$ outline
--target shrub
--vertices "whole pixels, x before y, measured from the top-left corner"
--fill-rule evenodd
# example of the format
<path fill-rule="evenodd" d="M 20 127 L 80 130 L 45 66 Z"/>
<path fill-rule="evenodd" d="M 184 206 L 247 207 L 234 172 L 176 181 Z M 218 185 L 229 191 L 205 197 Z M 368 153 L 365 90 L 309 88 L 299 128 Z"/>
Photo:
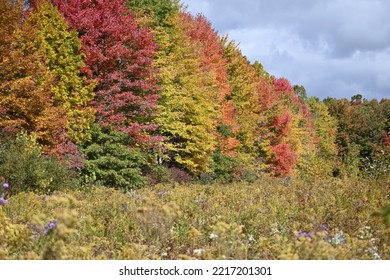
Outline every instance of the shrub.
<path fill-rule="evenodd" d="M 244 174 L 240 163 L 238 158 L 235 158 L 228 155 L 224 154 L 218 149 L 212 156 L 213 161 L 210 167 L 211 171 L 200 173 L 199 180 L 201 184 L 208 185 L 214 182 L 223 182 L 225 183 L 232 182 L 236 179 L 244 179 L 246 178 L 241 178 Z"/>
<path fill-rule="evenodd" d="M 84 178 L 84 181 L 101 184 L 107 187 L 113 187 L 118 189 L 127 190 L 144 186 L 147 181 L 147 177 L 143 176 L 142 167 L 149 165 L 145 157 L 138 148 L 130 148 L 131 139 L 127 134 L 117 131 L 110 127 L 101 127 L 95 124 L 92 129 L 92 138 L 91 142 L 87 143 L 83 146 L 82 151 L 85 155 L 87 159 L 85 168 L 81 172 Z"/>
<path fill-rule="evenodd" d="M 172 167 L 168 169 L 171 176 L 174 181 L 180 184 L 185 183 L 186 183 L 190 182 L 191 178 L 191 175 L 187 172 L 183 170 L 176 167 Z"/>
<path fill-rule="evenodd" d="M 59 162 L 54 158 L 45 156 L 42 152 L 42 147 L 36 141 L 35 136 L 30 136 L 24 133 L 20 133 L 14 138 L 9 138 L 3 141 L 0 147 L 0 174 L 10 186 L 9 193 L 14 194 L 24 191 L 26 192 L 30 191 L 48 194 L 54 191 L 73 186 L 77 184 L 69 169 L 63 164 Z"/>

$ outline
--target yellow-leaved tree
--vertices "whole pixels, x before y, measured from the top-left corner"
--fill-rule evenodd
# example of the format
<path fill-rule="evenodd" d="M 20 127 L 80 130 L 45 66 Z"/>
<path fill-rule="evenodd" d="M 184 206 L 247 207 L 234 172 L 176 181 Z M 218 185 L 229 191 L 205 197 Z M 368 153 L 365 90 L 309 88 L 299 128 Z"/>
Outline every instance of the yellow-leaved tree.
<path fill-rule="evenodd" d="M 165 137 L 164 144 L 166 154 L 173 165 L 177 165 L 193 173 L 198 174 L 208 169 L 216 144 L 215 134 L 217 113 L 217 89 L 214 82 L 215 78 L 211 72 L 204 71 L 200 66 L 200 47 L 192 42 L 181 27 L 179 14 L 175 13 L 166 19 L 165 28 L 161 29 L 157 37 L 161 47 L 156 64 L 160 71 L 161 86 L 163 87 L 159 104 L 159 115 L 157 116 L 160 132 Z"/>

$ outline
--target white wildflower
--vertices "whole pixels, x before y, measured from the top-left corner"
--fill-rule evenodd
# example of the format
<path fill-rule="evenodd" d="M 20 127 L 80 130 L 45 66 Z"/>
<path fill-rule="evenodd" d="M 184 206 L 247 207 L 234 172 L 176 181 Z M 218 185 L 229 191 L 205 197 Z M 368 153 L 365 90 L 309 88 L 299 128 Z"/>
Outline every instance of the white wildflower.
<path fill-rule="evenodd" d="M 209 237 L 211 239 L 216 239 L 218 237 L 215 233 L 211 233 Z"/>
<path fill-rule="evenodd" d="M 199 249 L 194 249 L 193 253 L 194 251 L 194 254 L 199 255 L 203 254 L 205 251 L 206 250 L 201 248 Z"/>

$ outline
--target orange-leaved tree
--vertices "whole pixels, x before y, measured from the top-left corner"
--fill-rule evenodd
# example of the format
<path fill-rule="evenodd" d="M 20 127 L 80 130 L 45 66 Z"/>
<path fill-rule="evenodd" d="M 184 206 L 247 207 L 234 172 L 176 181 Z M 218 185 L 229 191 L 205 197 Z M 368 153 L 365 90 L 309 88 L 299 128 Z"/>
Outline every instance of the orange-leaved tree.
<path fill-rule="evenodd" d="M 239 130 L 239 126 L 235 119 L 236 111 L 231 100 L 232 88 L 228 80 L 227 73 L 227 59 L 223 57 L 224 50 L 217 32 L 213 29 L 210 23 L 204 16 L 200 15 L 194 17 L 190 14 L 186 12 L 181 12 L 181 19 L 185 32 L 191 38 L 192 43 L 200 47 L 200 66 L 203 71 L 210 72 L 214 78 L 213 82 L 217 90 L 215 98 L 216 102 L 215 105 L 217 109 L 217 129 L 216 133 L 217 141 L 217 147 L 222 153 L 233 157 L 237 156 L 237 152 L 239 145 L 239 141 L 235 136 Z"/>
<path fill-rule="evenodd" d="M 66 123 L 67 117 L 63 106 L 55 102 L 53 90 L 53 85 L 56 80 L 54 73 L 49 69 L 47 61 L 47 56 L 38 38 L 39 28 L 30 17 L 24 18 L 23 10 L 19 10 L 19 28 L 13 32 L 9 50 L 1 56 L 0 67 L 1 71 L 0 78 L 0 126 L 4 131 L 9 132 L 16 133 L 23 130 L 29 133 L 35 133 L 40 143 L 48 147 L 64 144 L 66 141 Z M 13 6 L 13 4 L 8 3 L 11 7 L 20 9 L 20 6 Z"/>

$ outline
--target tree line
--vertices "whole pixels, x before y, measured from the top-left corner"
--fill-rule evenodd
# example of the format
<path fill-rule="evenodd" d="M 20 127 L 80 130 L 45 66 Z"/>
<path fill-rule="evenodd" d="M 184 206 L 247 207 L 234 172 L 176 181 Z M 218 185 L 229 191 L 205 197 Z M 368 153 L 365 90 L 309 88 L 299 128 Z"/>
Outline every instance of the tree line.
<path fill-rule="evenodd" d="M 308 98 L 304 87 L 290 84 L 288 79 L 271 76 L 258 61 L 251 63 L 242 53 L 237 43 L 225 36 L 220 36 L 203 15 L 192 16 L 177 0 L 127 0 L 38 0 L 32 1 L 0 0 L 0 133 L 3 143 L 27 134 L 29 145 L 41 146 L 43 155 L 53 157 L 79 173 L 85 180 L 125 189 L 144 186 L 147 182 L 158 182 L 169 176 L 178 179 L 195 178 L 207 181 L 229 181 L 262 176 L 330 176 L 367 174 L 375 176 L 388 170 L 390 100 L 367 100 L 356 94 L 351 100 L 328 98 L 322 101 L 314 97 Z M 0 156 L 0 164 L 6 164 L 4 156 Z"/>

